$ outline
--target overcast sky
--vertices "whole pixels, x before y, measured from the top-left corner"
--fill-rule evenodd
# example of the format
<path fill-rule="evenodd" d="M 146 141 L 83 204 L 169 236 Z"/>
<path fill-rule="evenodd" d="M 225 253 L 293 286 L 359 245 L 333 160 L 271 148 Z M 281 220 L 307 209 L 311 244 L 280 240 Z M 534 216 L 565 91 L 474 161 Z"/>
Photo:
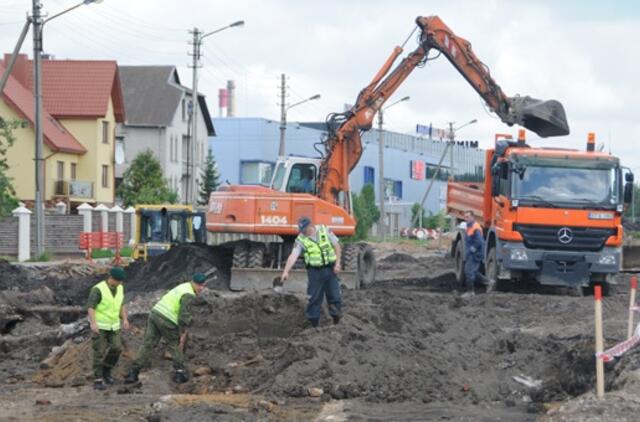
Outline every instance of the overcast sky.
<path fill-rule="evenodd" d="M 278 87 L 280 73 L 287 73 L 291 103 L 318 93 L 323 98 L 290 110 L 289 121 L 323 120 L 328 113 L 342 110 L 345 103 L 353 103 L 359 90 L 366 85 L 396 45 L 400 45 L 414 27 L 415 16 L 437 14 L 457 33 L 471 42 L 476 55 L 490 67 L 493 77 L 508 95 L 522 94 L 544 99 L 558 99 L 565 105 L 572 134 L 563 138 L 540 139 L 530 132 L 529 139 L 535 146 L 584 147 L 589 130 L 597 133 L 597 142 L 623 158 L 623 164 L 640 169 L 639 139 L 640 135 L 640 81 L 640 4 L 636 1 L 404 1 L 197 0 L 105 0 L 100 4 L 85 6 L 46 24 L 44 50 L 59 59 L 115 59 L 121 64 L 170 64 L 178 66 L 183 85 L 191 86 L 188 28 L 198 27 L 208 32 L 243 18 L 247 26 L 222 32 L 206 38 L 199 89 L 207 95 L 212 115 L 217 115 L 217 91 L 230 79 L 237 81 L 237 115 L 278 119 Z M 412 99 L 389 110 L 385 116 L 389 129 L 412 133 L 417 123 L 444 127 L 449 120 L 461 124 L 477 117 L 478 123 L 459 131 L 460 138 L 478 139 L 484 147 L 490 146 L 495 132 L 516 132 L 488 113 L 476 93 L 443 57 L 414 72 L 393 96 L 396 100 L 409 94 Z M 5 52 L 12 50 L 29 7 L 31 0 L 0 0 L 0 42 Z M 74 4 L 78 0 L 42 0 L 50 15 Z M 412 51 L 417 45 L 412 38 L 404 52 Z M 21 51 L 32 53 L 29 39 Z"/>

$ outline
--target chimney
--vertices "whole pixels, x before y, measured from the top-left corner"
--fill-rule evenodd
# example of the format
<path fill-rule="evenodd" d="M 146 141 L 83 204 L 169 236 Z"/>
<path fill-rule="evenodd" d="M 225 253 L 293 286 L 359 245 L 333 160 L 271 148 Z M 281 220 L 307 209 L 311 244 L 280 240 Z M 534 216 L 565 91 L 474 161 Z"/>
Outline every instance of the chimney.
<path fill-rule="evenodd" d="M 590 132 L 588 133 L 587 152 L 594 152 L 595 150 L 595 134 L 594 132 Z"/>
<path fill-rule="evenodd" d="M 228 93 L 226 89 L 222 88 L 223 89 L 219 89 L 219 117 L 225 117 L 228 113 Z"/>
<path fill-rule="evenodd" d="M 227 85 L 227 100 L 228 98 L 227 107 L 227 117 L 235 117 L 235 87 L 236 89 L 235 82 L 232 80 L 228 80 Z"/>

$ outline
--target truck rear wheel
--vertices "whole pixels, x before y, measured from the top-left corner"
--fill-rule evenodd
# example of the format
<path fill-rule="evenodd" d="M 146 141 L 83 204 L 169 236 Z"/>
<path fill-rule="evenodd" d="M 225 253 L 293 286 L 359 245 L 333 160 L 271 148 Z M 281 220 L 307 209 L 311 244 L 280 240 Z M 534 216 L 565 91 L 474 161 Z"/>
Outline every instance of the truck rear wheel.
<path fill-rule="evenodd" d="M 496 249 L 493 245 L 489 250 L 486 261 L 485 268 L 485 276 L 487 280 L 488 285 L 488 289 L 493 290 L 497 290 L 498 284 L 498 266 L 497 262 Z"/>
<path fill-rule="evenodd" d="M 460 288 L 463 288 L 465 285 L 465 274 L 464 269 L 465 265 L 464 258 L 464 254 L 462 240 L 458 240 L 456 243 L 454 253 L 455 270 L 456 280 Z"/>

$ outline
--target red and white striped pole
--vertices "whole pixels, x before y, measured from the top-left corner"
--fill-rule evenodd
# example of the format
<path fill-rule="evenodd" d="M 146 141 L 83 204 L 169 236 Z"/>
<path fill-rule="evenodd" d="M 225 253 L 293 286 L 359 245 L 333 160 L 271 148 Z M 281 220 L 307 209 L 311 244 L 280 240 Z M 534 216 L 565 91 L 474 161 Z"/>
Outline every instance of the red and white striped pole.
<path fill-rule="evenodd" d="M 602 289 L 600 285 L 596 285 L 594 288 L 595 312 L 595 336 L 596 360 L 596 391 L 598 399 L 604 397 L 604 363 L 601 355 L 603 351 L 603 333 L 602 310 Z"/>
<path fill-rule="evenodd" d="M 635 275 L 630 278 L 630 294 L 629 313 L 628 322 L 627 339 L 631 338 L 634 332 L 634 311 L 633 307 L 635 306 L 636 297 L 636 293 L 638 281 L 637 277 Z"/>

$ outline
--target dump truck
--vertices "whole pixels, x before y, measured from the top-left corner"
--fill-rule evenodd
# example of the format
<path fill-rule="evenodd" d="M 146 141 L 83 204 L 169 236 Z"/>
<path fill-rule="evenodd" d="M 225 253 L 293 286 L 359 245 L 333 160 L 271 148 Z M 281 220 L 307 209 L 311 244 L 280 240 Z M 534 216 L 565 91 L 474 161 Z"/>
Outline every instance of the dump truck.
<path fill-rule="evenodd" d="M 462 223 L 464 211 L 472 211 L 485 230 L 484 277 L 487 283 L 495 283 L 500 288 L 509 288 L 507 282 L 534 280 L 541 285 L 573 287 L 579 289 L 598 283 L 607 286 L 613 276 L 621 270 L 623 236 L 622 215 L 625 205 L 631 202 L 634 175 L 622 167 L 618 158 L 608 153 L 595 151 L 595 134 L 589 134 L 586 150 L 554 148 L 534 148 L 526 143 L 524 130 L 520 132 L 517 142 L 497 139 L 495 147 L 486 151 L 484 183 L 449 182 L 447 189 L 447 211 L 458 223 Z M 460 229 L 452 242 L 451 253 L 455 261 L 457 282 L 464 283 L 464 230 Z"/>
<path fill-rule="evenodd" d="M 327 136 L 318 149 L 320 157 L 280 157 L 276 164 L 273 178 L 269 186 L 250 186 L 236 185 L 224 186 L 210 196 L 206 227 L 212 233 L 233 233 L 243 236 L 261 237 L 264 241 L 235 243 L 230 287 L 235 290 L 271 288 L 292 247 L 297 234 L 297 219 L 303 216 L 310 217 L 315 223 L 327 225 L 337 236 L 352 236 L 356 227 L 351 199 L 349 175 L 357 164 L 362 154 L 361 132 L 371 129 L 375 115 L 415 69 L 425 67 L 426 62 L 440 56 L 445 57 L 486 103 L 491 110 L 507 125 L 522 125 L 543 137 L 566 135 L 569 129 L 562 104 L 554 100 L 543 101 L 527 96 L 507 96 L 492 77 L 487 66 L 475 55 L 468 41 L 458 36 L 437 16 L 419 17 L 415 19 L 416 26 L 403 45 L 396 47 L 368 85 L 361 90 L 352 108 L 345 112 L 330 114 L 327 119 Z M 375 277 L 375 258 L 369 245 L 363 244 L 348 244 L 343 247 L 341 280 L 346 287 L 357 288 L 371 283 Z M 291 271 L 287 285 L 303 289 L 306 284 L 306 272 Z M 417 31 L 418 46 L 393 68 L 405 45 Z M 312 190 L 303 189 L 302 177 L 312 181 Z M 279 241 L 271 240 L 275 235 Z"/>

